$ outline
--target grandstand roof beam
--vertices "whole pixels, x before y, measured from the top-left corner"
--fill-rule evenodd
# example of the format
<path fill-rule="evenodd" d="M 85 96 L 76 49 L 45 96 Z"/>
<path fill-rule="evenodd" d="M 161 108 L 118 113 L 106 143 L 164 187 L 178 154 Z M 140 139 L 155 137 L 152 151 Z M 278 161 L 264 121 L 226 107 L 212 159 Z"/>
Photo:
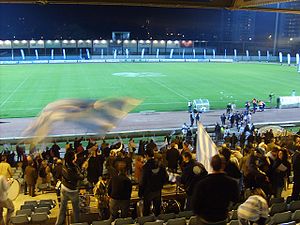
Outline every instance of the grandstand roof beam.
<path fill-rule="evenodd" d="M 300 14 L 300 10 L 296 10 L 268 8 L 260 8 L 260 6 L 279 3 L 297 1 L 295 0 L 222 0 L 197 1 L 189 0 L 184 1 L 182 0 L 167 0 L 169 1 L 161 0 L 142 0 L 144 1 L 136 0 L 0 0 L 0 3 L 16 3 L 39 4 L 76 4 L 93 5 L 97 5 L 136 6 L 150 7 L 171 8 L 223 8 L 231 10 L 236 10 L 240 9 L 247 10 L 253 10 L 269 12 L 274 12 L 287 13 Z"/>

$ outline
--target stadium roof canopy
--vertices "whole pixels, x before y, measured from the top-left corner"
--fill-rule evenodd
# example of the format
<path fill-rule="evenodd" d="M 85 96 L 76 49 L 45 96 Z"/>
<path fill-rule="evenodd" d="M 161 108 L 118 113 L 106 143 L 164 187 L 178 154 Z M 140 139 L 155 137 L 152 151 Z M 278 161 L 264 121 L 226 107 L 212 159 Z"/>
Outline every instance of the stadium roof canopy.
<path fill-rule="evenodd" d="M 18 3 L 41 4 L 77 4 L 100 5 L 107 5 L 130 6 L 157 7 L 174 8 L 222 8 L 232 10 L 252 10 L 270 12 L 278 12 L 285 13 L 300 14 L 300 9 L 273 8 L 266 6 L 266 5 L 286 2 L 297 1 L 295 0 L 0 0 L 0 3 Z"/>

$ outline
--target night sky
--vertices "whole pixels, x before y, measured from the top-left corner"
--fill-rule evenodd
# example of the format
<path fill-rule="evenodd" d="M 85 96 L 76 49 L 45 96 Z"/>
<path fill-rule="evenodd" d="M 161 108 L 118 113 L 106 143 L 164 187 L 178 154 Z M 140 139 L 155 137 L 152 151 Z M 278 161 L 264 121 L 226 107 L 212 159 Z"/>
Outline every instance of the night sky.
<path fill-rule="evenodd" d="M 66 5 L 46 5 L 12 4 L 0 4 L 0 39 L 38 39 L 42 38 L 47 39 L 95 39 L 97 38 L 110 39 L 112 31 L 127 31 L 131 32 L 131 38 L 144 39 L 199 39 L 203 38 L 204 34 L 208 34 L 207 38 L 215 34 L 219 34 L 221 28 L 222 10 L 192 9 L 177 9 L 155 8 L 131 7 L 109 6 Z M 257 13 L 256 18 L 257 21 L 255 29 L 258 39 L 260 36 L 264 37 L 269 33 L 273 33 L 275 13 Z"/>

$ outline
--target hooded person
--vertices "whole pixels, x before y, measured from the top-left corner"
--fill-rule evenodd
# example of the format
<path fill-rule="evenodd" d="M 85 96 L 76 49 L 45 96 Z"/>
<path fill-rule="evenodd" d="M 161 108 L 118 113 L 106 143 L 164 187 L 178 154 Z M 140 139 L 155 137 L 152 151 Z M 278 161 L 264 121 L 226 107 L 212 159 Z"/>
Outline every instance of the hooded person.
<path fill-rule="evenodd" d="M 169 178 L 165 167 L 161 165 L 160 161 L 154 158 L 154 150 L 146 150 L 146 157 L 147 161 L 142 169 L 142 173 L 140 182 L 139 187 L 139 197 L 143 198 L 144 202 L 144 208 L 143 215 L 147 217 L 150 213 L 151 202 L 153 206 L 154 213 L 157 217 L 160 213 L 161 207 L 161 197 L 163 186 L 167 182 Z"/>

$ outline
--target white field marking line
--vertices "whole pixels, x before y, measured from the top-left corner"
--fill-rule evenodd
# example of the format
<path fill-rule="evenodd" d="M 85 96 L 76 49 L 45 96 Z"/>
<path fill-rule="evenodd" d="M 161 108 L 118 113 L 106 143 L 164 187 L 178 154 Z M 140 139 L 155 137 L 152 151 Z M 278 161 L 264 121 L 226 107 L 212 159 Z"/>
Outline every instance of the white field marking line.
<path fill-rule="evenodd" d="M 8 101 L 16 92 L 24 83 L 28 80 L 29 76 L 27 76 L 14 90 L 6 99 L 5 101 L 1 103 L 0 107 L 1 107 L 5 104 L 7 103 L 5 102 L 9 102 Z"/>
<path fill-rule="evenodd" d="M 47 89 L 43 88 L 45 89 L 35 90 L 27 90 L 28 93 L 32 92 L 36 93 L 37 92 L 42 92 L 57 91 L 57 89 Z M 96 90 L 96 88 L 76 88 L 73 90 L 64 90 L 67 92 L 74 92 L 80 90 Z M 102 88 L 101 86 L 101 89 L 117 89 L 117 87 L 104 87 Z M 0 91 L 0 93 L 7 93 L 10 91 Z"/>
<path fill-rule="evenodd" d="M 180 94 L 176 91 L 169 87 L 164 84 L 154 80 L 155 79 L 147 78 L 159 85 L 167 89 L 175 94 L 180 97 L 185 99 L 185 100 L 189 101 L 190 99 Z"/>

